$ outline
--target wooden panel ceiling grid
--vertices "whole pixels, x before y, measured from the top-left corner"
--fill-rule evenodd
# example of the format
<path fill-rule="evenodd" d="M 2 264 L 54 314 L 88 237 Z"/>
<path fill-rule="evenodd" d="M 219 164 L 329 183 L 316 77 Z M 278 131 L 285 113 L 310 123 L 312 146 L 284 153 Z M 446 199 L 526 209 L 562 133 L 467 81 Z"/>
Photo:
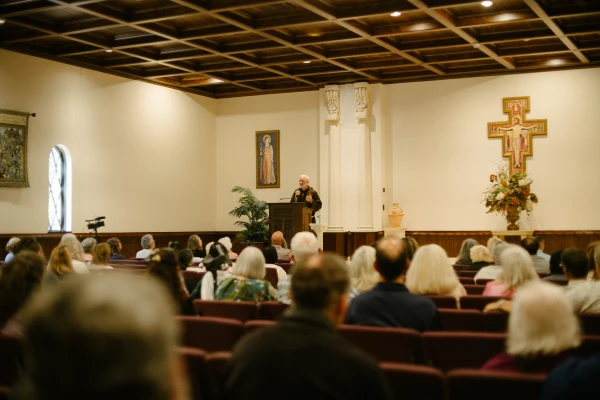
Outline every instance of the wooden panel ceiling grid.
<path fill-rule="evenodd" d="M 483 7 L 479 1 L 458 0 L 95 0 L 5 0 L 0 4 L 0 47 L 10 50 L 167 86 L 215 98 L 310 90 L 315 90 L 327 84 L 366 81 L 372 83 L 390 83 L 600 66 L 600 0 L 498 0 L 490 7 Z M 401 15 L 390 15 L 397 10 Z"/>

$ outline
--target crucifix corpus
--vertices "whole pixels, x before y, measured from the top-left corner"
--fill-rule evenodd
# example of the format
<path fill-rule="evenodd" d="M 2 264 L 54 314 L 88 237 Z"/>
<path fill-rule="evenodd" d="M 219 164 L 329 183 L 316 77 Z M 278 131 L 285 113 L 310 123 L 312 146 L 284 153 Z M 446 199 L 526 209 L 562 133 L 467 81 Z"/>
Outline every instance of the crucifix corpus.
<path fill-rule="evenodd" d="M 488 122 L 488 138 L 502 138 L 502 142 L 503 156 L 510 158 L 509 169 L 510 176 L 518 172 L 526 172 L 526 156 L 533 156 L 532 141 L 533 135 L 547 135 L 547 120 L 525 120 L 526 115 L 530 110 L 530 97 L 503 98 L 503 112 L 509 116 L 508 122 Z"/>

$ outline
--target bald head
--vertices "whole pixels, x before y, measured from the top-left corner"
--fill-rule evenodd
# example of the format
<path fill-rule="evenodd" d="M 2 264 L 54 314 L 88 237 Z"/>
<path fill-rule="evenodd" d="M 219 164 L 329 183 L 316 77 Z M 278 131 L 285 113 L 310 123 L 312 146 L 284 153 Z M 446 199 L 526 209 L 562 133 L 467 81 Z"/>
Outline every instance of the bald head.
<path fill-rule="evenodd" d="M 407 254 L 405 245 L 400 238 L 392 236 L 381 239 L 376 246 L 376 268 L 385 282 L 392 282 L 405 273 L 407 265 Z"/>
<path fill-rule="evenodd" d="M 280 231 L 276 231 L 272 234 L 271 239 L 272 246 L 273 245 L 283 246 L 283 233 Z"/>

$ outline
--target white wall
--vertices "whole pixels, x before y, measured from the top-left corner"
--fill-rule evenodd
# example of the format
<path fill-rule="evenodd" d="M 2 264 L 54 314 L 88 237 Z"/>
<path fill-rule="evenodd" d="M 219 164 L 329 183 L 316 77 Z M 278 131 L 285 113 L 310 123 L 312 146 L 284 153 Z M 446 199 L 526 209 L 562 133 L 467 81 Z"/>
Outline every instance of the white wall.
<path fill-rule="evenodd" d="M 524 212 L 521 218 L 521 229 L 565 230 L 576 229 L 600 229 L 598 199 L 600 195 L 600 182 L 595 175 L 600 169 L 600 115 L 598 108 L 600 101 L 600 69 L 589 69 L 392 85 L 388 87 L 390 95 L 393 139 L 393 200 L 398 201 L 405 212 L 403 226 L 411 230 L 484 230 L 505 229 L 506 224 L 502 217 L 487 213 L 481 198 L 489 183 L 489 175 L 497 170 L 496 164 L 502 161 L 501 140 L 487 138 L 487 122 L 507 120 L 502 109 L 502 97 L 530 96 L 531 104 L 527 119 L 548 119 L 548 137 L 533 137 L 534 156 L 527 159 L 527 169 L 533 180 L 532 189 L 540 199 L 529 219 Z"/>
<path fill-rule="evenodd" d="M 48 156 L 53 145 L 62 144 L 70 150 L 73 163 L 73 232 L 85 231 L 84 220 L 96 215 L 106 215 L 106 231 L 178 231 L 214 229 L 215 196 L 205 194 L 215 192 L 216 178 L 212 172 L 215 161 L 216 101 L 174 90 L 11 52 L 0 50 L 0 109 L 37 113 L 37 117 L 29 119 L 28 156 L 29 188 L 0 188 L 0 232 L 39 233 L 47 231 L 48 187 Z"/>
<path fill-rule="evenodd" d="M 281 198 L 289 198 L 297 187 L 299 174 L 307 174 L 311 179 L 310 184 L 321 194 L 318 157 L 318 106 L 319 92 L 307 92 L 226 99 L 219 100 L 217 115 L 217 148 L 216 171 L 217 180 L 216 189 L 216 230 L 240 230 L 233 225 L 235 219 L 227 214 L 235 206 L 240 195 L 231 193 L 231 189 L 237 185 L 250 188 L 257 197 L 268 202 L 279 202 Z M 256 172 L 254 166 L 256 162 L 255 131 L 279 130 L 281 143 L 280 154 L 281 160 L 280 177 L 281 183 L 280 188 L 256 189 Z"/>

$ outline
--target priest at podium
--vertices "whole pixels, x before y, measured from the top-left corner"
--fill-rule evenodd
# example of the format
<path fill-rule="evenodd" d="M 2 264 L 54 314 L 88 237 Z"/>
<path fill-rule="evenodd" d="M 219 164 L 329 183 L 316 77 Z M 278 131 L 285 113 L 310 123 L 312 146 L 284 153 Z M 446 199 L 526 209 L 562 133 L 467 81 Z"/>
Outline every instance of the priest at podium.
<path fill-rule="evenodd" d="M 295 190 L 291 198 L 291 202 L 300 202 L 304 203 L 304 207 L 312 209 L 312 222 L 316 222 L 314 216 L 316 212 L 322 208 L 322 203 L 316 190 L 309 186 L 309 177 L 305 175 L 301 175 L 299 178 L 299 188 Z"/>

